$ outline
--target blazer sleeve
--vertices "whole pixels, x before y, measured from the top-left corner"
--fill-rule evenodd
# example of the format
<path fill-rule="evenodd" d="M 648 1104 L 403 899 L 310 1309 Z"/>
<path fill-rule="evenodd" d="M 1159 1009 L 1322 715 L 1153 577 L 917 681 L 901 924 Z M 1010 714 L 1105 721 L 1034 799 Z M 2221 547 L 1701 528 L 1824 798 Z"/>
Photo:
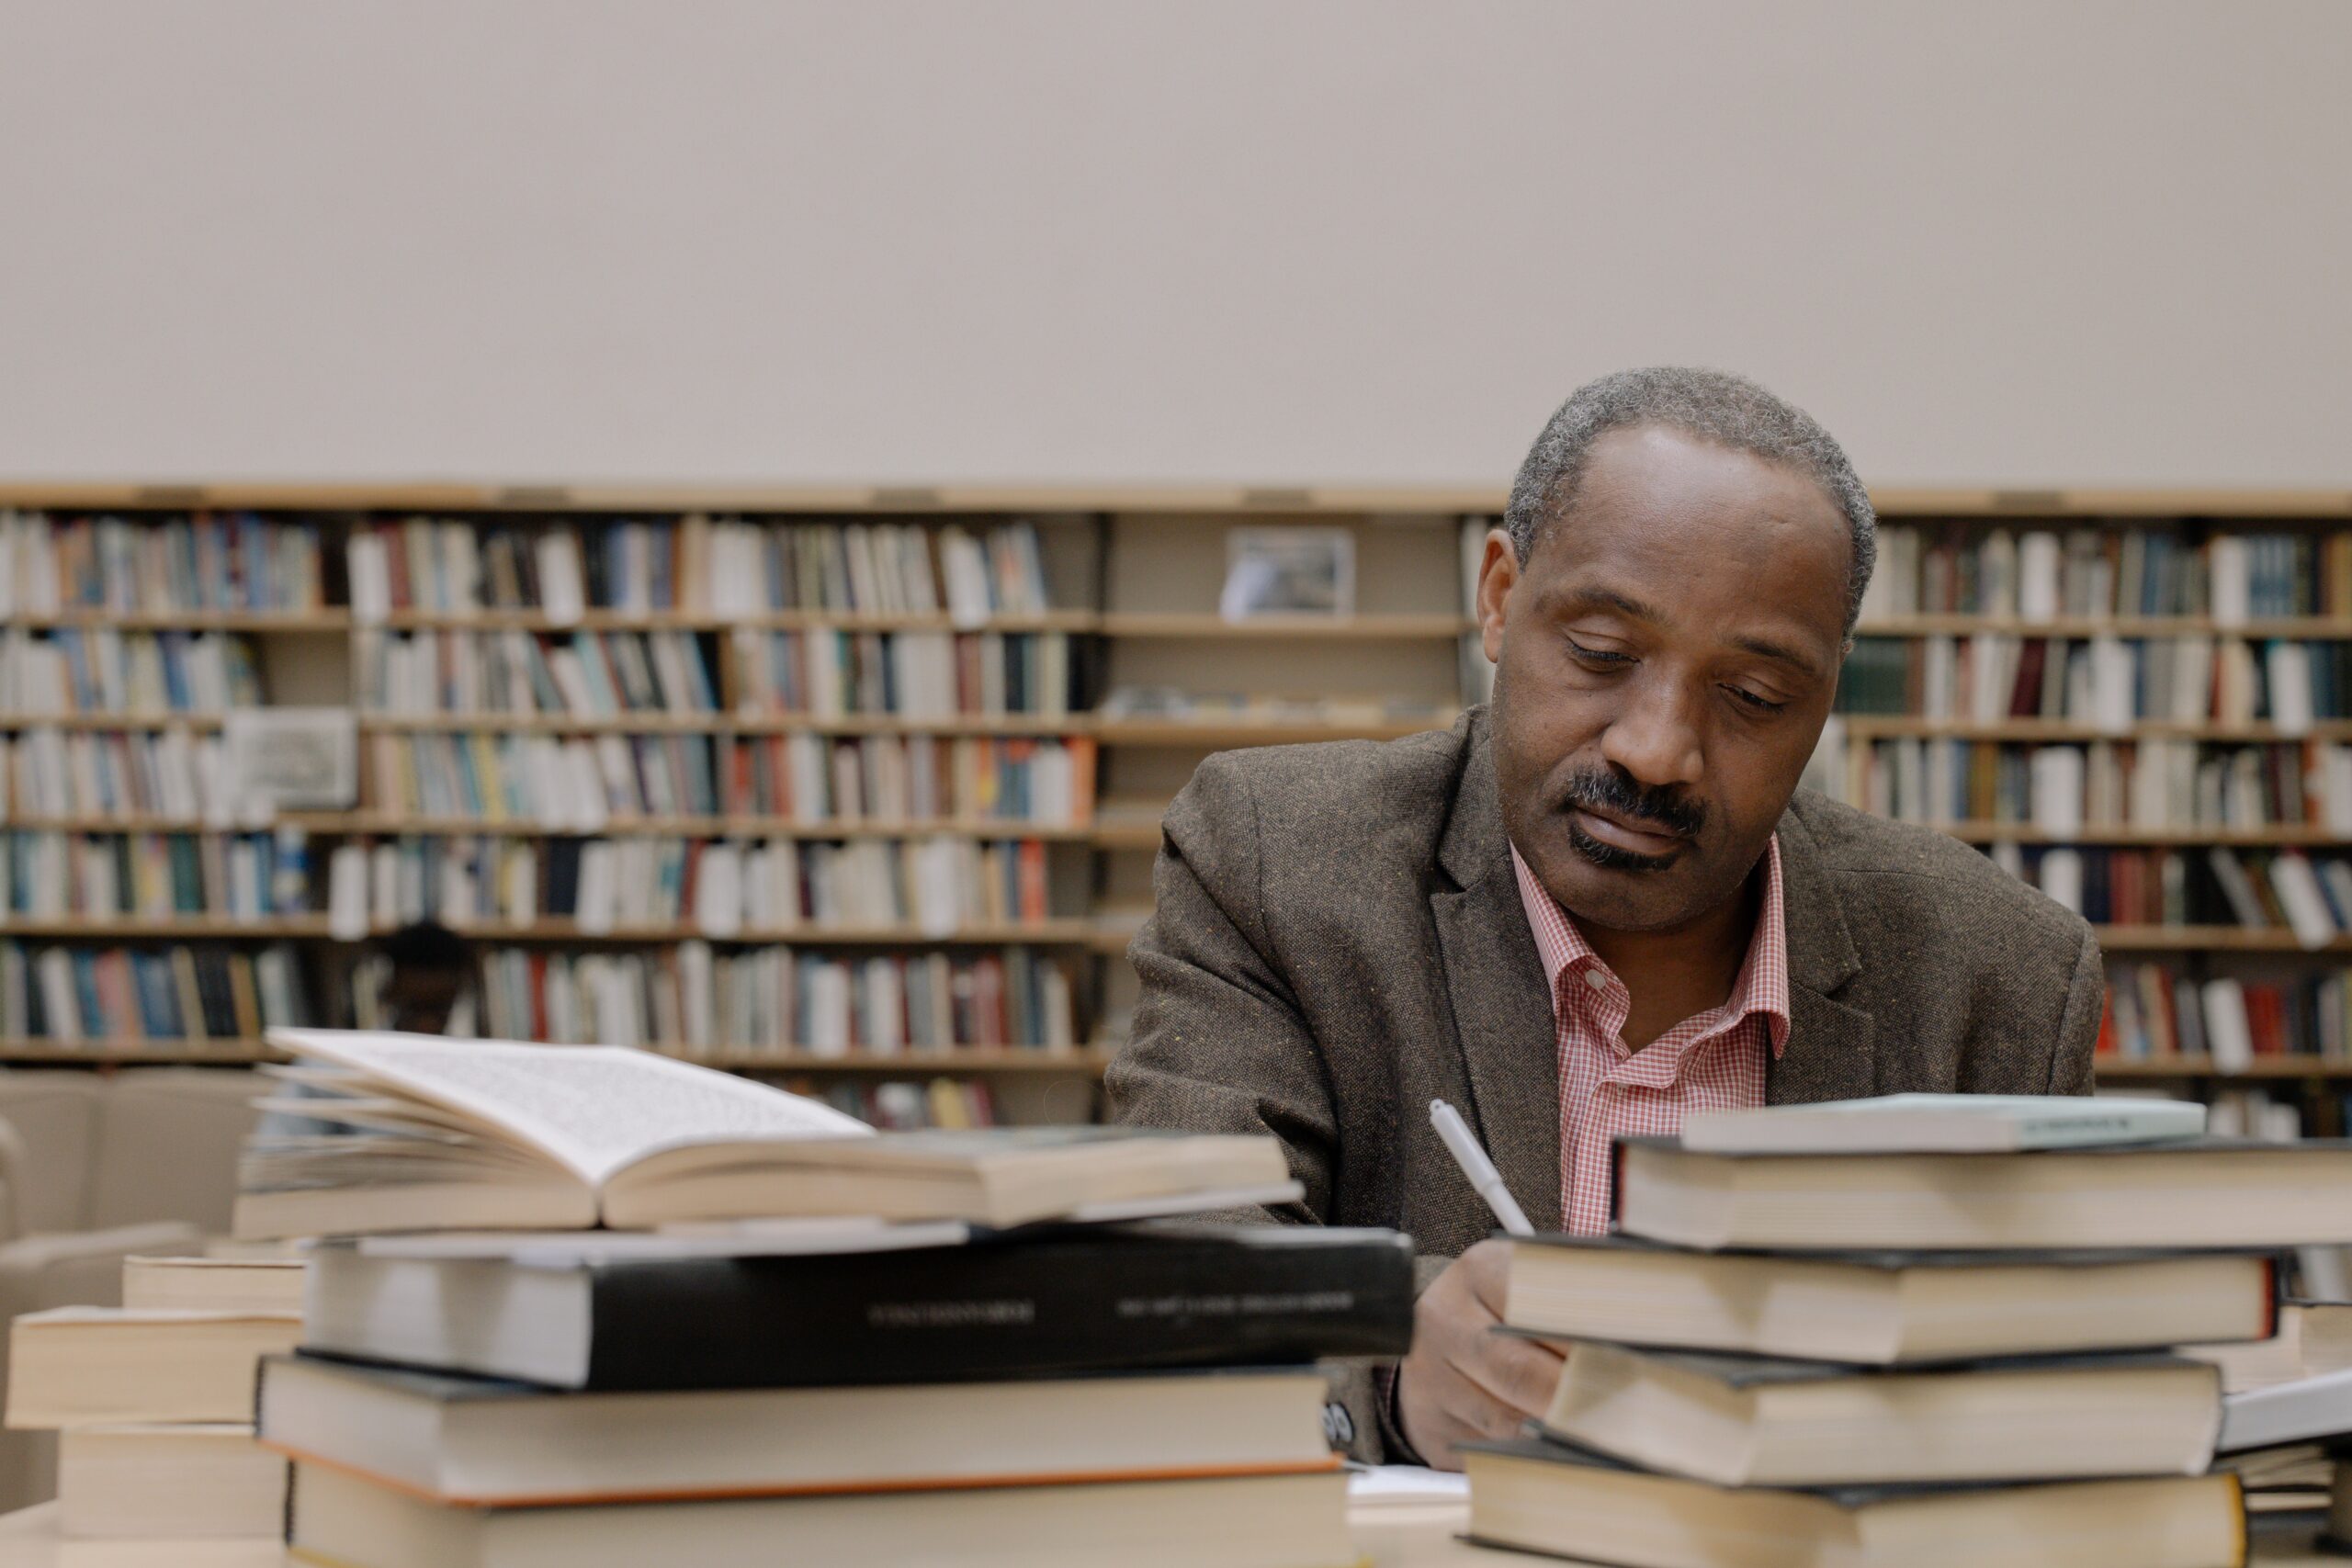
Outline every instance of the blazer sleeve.
<path fill-rule="evenodd" d="M 1301 1203 L 1224 1212 L 1214 1218 L 1239 1223 L 1328 1224 L 1332 1215 L 1335 1115 L 1319 1051 L 1283 972 L 1266 905 L 1258 815 L 1249 778 L 1228 757 L 1212 756 L 1168 810 L 1154 874 L 1155 909 L 1128 951 L 1143 987 L 1131 1038 L 1105 1075 L 1109 1118 L 1120 1123 L 1223 1134 L 1270 1134 L 1282 1142 L 1291 1172 L 1306 1190 Z M 1361 1461 L 1376 1462 L 1404 1450 L 1388 1398 L 1394 1365 L 1333 1368 L 1324 1423 L 1330 1442 Z"/>
<path fill-rule="evenodd" d="M 2093 932 L 2086 926 L 2058 1023 L 2046 1090 L 2050 1094 L 2089 1094 L 2094 1085 L 2094 1051 L 2103 1020 L 2106 998 L 2103 955 Z"/>
<path fill-rule="evenodd" d="M 1265 901 L 1258 814 L 1248 776 L 1229 755 L 1207 759 L 1168 810 L 1154 874 L 1155 909 L 1129 950 L 1143 987 L 1131 1038 L 1108 1070 L 1105 1086 L 1110 1120 L 1125 1124 L 1224 1134 L 1270 1134 L 1282 1141 L 1291 1171 L 1306 1190 L 1303 1202 L 1234 1213 L 1233 1218 L 1328 1224 L 1331 1214 L 1336 1127 L 1332 1102 L 1318 1049 L 1282 968 Z"/>

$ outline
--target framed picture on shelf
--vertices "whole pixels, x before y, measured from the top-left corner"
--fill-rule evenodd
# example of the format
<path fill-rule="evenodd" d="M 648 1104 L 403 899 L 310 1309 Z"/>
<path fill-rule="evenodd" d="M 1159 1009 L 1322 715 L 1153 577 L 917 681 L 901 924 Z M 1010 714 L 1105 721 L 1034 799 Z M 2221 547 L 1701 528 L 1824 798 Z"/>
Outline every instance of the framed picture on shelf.
<path fill-rule="evenodd" d="M 1283 526 L 1235 528 L 1227 535 L 1227 567 L 1220 599 L 1220 614 L 1226 620 L 1237 622 L 1272 616 L 1318 615 L 1336 617 L 1353 615 L 1355 607 L 1355 558 L 1353 536 L 1344 527 Z"/>

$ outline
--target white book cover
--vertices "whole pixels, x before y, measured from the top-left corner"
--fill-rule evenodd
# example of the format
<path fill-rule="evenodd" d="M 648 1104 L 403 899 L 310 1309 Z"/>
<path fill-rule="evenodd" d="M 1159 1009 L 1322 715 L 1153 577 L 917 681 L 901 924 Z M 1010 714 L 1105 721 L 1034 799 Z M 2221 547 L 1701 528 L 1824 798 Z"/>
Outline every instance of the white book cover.
<path fill-rule="evenodd" d="M 334 848 L 329 859 L 329 934 L 337 941 L 356 942 L 366 938 L 370 923 L 368 851 L 360 844 L 346 842 Z"/>
<path fill-rule="evenodd" d="M 2112 734 L 2129 732 L 2135 718 L 2133 695 L 2134 671 L 2131 648 L 2118 638 L 2105 636 L 2094 638 L 2089 645 L 2095 703 L 2094 724 L 2102 731 Z"/>
<path fill-rule="evenodd" d="M 693 919 L 697 929 L 709 935 L 722 937 L 733 936 L 742 929 L 744 896 L 741 849 L 731 842 L 715 841 L 704 846 L 697 867 Z"/>
<path fill-rule="evenodd" d="M 2282 736 L 2300 738 L 2310 734 L 2314 719 L 2309 644 L 2280 639 L 2268 645 L 2266 656 L 2271 720 Z"/>
<path fill-rule="evenodd" d="M 2018 541 L 2017 564 L 2017 598 L 2018 617 L 2030 623 L 2047 623 L 2056 618 L 2060 610 L 2061 547 L 2056 534 L 2034 530 L 2022 535 Z"/>
<path fill-rule="evenodd" d="M 2038 829 L 2054 835 L 2078 834 L 2082 830 L 2085 774 L 2085 759 L 2081 749 L 2069 746 L 2044 746 L 2032 752 L 2030 765 L 2032 789 L 2032 825 Z"/>
<path fill-rule="evenodd" d="M 602 934 L 613 929 L 619 891 L 615 873 L 614 847 L 609 841 L 598 840 L 582 845 L 575 899 L 575 922 L 582 934 Z"/>
<path fill-rule="evenodd" d="M 2242 983 L 2233 978 L 2222 977 L 2205 981 L 2202 992 L 2205 1034 L 2215 1071 L 2229 1075 L 2243 1073 L 2252 1065 L 2253 1054 L 2250 1027 Z"/>
<path fill-rule="evenodd" d="M 2210 637 L 2194 637 L 2177 639 L 2168 713 L 2175 721 L 2192 723 L 2203 720 L 2211 709 L 2214 644 Z"/>
<path fill-rule="evenodd" d="M 2279 854 L 2268 866 L 2269 880 L 2300 946 L 2314 952 L 2330 944 L 2339 932 L 2310 860 L 2299 853 L 2289 852 Z"/>
<path fill-rule="evenodd" d="M 2197 1137 L 2206 1131 L 2206 1108 L 2198 1102 L 2150 1098 L 1903 1094 L 1815 1104 L 1695 1112 L 1685 1121 L 1679 1138 L 1687 1150 L 1713 1153 L 1995 1152 L 2161 1142 Z"/>
<path fill-rule="evenodd" d="M 539 536 L 536 545 L 542 613 L 552 625 L 562 626 L 577 625 L 585 611 L 585 591 L 578 539 L 568 529 L 549 529 Z"/>
<path fill-rule="evenodd" d="M 2226 534 L 2214 536 L 2210 545 L 2208 564 L 2210 612 L 2216 625 L 2224 627 L 2244 626 L 2250 615 L 2250 582 L 2245 539 Z"/>

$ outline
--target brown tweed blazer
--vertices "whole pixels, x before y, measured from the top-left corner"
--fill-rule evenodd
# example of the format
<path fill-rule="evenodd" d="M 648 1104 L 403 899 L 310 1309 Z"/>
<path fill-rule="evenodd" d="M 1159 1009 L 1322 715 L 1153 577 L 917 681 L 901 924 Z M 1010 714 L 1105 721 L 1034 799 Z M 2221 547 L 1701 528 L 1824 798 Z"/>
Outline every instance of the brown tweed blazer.
<path fill-rule="evenodd" d="M 1278 1135 L 1306 1196 L 1270 1217 L 1291 1222 L 1393 1226 L 1414 1235 L 1428 1274 L 1494 1227 L 1428 1122 L 1429 1100 L 1446 1098 L 1467 1118 L 1538 1230 L 1560 1225 L 1559 1089 L 1553 1009 L 1510 863 L 1484 709 L 1472 709 L 1453 729 L 1386 744 L 1351 742 L 1260 749 L 1209 757 L 1168 811 L 1155 876 L 1156 909 L 1130 949 L 1144 987 L 1132 1038 L 1106 1078 L 1113 1119 L 1133 1124 Z M 1791 983 L 1792 1033 L 1767 1074 L 1767 1099 L 1777 1104 L 1905 1092 L 2086 1093 L 2104 995 L 2101 955 L 2086 923 L 1944 835 L 1885 821 L 1801 791 L 1780 821 Z M 1365 1432 L 1369 1408 L 1351 1396 L 1352 1427 Z"/>

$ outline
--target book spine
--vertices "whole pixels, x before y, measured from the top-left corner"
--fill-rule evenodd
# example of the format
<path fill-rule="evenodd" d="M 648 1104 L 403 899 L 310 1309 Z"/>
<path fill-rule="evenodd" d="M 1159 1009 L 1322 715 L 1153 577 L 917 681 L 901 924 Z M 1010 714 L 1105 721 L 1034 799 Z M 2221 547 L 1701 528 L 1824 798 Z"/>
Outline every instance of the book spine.
<path fill-rule="evenodd" d="M 1094 1233 L 1001 1246 L 807 1258 L 697 1259 L 650 1266 L 608 1265 L 594 1271 L 589 1390 L 818 1385 L 990 1379 L 1117 1370 L 1299 1363 L 1331 1357 L 1396 1357 L 1408 1348 L 1413 1301 L 1410 1243 L 1384 1232 L 1350 1245 L 1238 1245 L 1229 1239 Z"/>

